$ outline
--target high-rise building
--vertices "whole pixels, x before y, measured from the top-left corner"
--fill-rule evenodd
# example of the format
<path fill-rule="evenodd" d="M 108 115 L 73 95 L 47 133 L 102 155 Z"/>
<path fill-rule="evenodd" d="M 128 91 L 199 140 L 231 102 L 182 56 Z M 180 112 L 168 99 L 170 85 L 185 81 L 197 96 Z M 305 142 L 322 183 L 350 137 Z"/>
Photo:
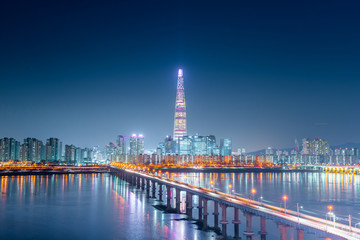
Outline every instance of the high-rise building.
<path fill-rule="evenodd" d="M 265 151 L 265 154 L 268 155 L 274 155 L 274 149 L 272 147 L 268 147 Z"/>
<path fill-rule="evenodd" d="M 45 159 L 46 157 L 46 161 L 57 161 L 61 160 L 62 148 L 62 143 L 56 138 L 49 138 L 47 140 L 45 148 L 46 154 Z"/>
<path fill-rule="evenodd" d="M 157 154 L 160 155 L 164 155 L 165 153 L 165 143 L 164 142 L 160 142 L 157 148 Z"/>
<path fill-rule="evenodd" d="M 210 135 L 206 137 L 207 141 L 207 155 L 215 155 L 215 152 L 214 151 L 216 147 L 216 139 L 214 135 Z"/>
<path fill-rule="evenodd" d="M 183 136 L 179 141 L 179 155 L 193 155 L 193 141 L 192 137 L 188 136 Z"/>
<path fill-rule="evenodd" d="M 187 128 L 186 111 L 185 94 L 184 90 L 184 86 L 183 69 L 178 69 L 177 89 L 176 98 L 175 108 L 174 125 L 174 140 L 177 142 L 183 137 L 187 135 Z"/>
<path fill-rule="evenodd" d="M 220 142 L 220 152 L 222 156 L 231 156 L 232 154 L 232 143 L 231 139 L 221 139 Z"/>
<path fill-rule="evenodd" d="M 116 141 L 118 148 L 118 154 L 121 155 L 125 155 L 126 153 L 126 137 L 121 135 L 119 135 L 116 140 Z"/>
<path fill-rule="evenodd" d="M 312 141 L 308 138 L 304 138 L 302 141 L 302 154 L 305 155 L 309 155 L 310 153 L 310 141 Z"/>
<path fill-rule="evenodd" d="M 323 140 L 318 137 L 318 138 L 313 139 L 311 143 L 310 154 L 315 155 L 329 155 L 330 151 L 330 147 L 326 140 Z"/>
<path fill-rule="evenodd" d="M 137 155 L 144 154 L 144 137 L 141 133 L 137 138 Z"/>
<path fill-rule="evenodd" d="M 83 149 L 81 149 L 81 163 L 92 163 L 93 153 L 91 149 L 87 148 Z"/>
<path fill-rule="evenodd" d="M 117 152 L 117 146 L 112 142 L 111 142 L 105 146 L 105 152 L 106 160 L 112 161 L 115 156 L 116 156 Z"/>
<path fill-rule="evenodd" d="M 41 140 L 39 140 L 35 138 L 27 138 L 23 140 L 25 141 L 21 147 L 20 156 L 21 156 L 20 159 L 24 161 L 30 161 L 39 162 L 42 160 L 44 160 L 43 157 L 44 146 Z"/>
<path fill-rule="evenodd" d="M 137 136 L 138 135 L 134 134 L 130 137 L 130 155 L 137 155 Z"/>
<path fill-rule="evenodd" d="M 4 139 L 0 139 L 0 161 L 19 160 L 20 154 L 20 143 L 13 138 L 2 138 Z"/>
<path fill-rule="evenodd" d="M 65 145 L 65 162 L 68 164 L 75 164 L 75 146 L 73 145 Z"/>
<path fill-rule="evenodd" d="M 130 155 L 137 155 L 144 154 L 144 136 L 141 134 L 137 136 L 138 135 L 134 134 L 130 137 Z"/>
<path fill-rule="evenodd" d="M 194 137 L 193 135 L 193 154 L 196 155 L 207 155 L 207 137 L 195 135 Z"/>
<path fill-rule="evenodd" d="M 244 148 L 238 148 L 238 153 L 241 155 L 245 155 L 246 153 L 246 149 Z"/>
<path fill-rule="evenodd" d="M 176 143 L 171 136 L 167 136 L 165 139 L 164 143 L 165 147 L 165 154 L 175 154 L 176 152 Z"/>
<path fill-rule="evenodd" d="M 313 139 L 305 138 L 303 140 L 302 147 L 303 145 L 302 154 L 305 155 L 312 155 L 316 156 L 321 155 L 329 155 L 330 153 L 330 147 L 326 140 L 323 140 L 318 137 L 318 138 Z"/>

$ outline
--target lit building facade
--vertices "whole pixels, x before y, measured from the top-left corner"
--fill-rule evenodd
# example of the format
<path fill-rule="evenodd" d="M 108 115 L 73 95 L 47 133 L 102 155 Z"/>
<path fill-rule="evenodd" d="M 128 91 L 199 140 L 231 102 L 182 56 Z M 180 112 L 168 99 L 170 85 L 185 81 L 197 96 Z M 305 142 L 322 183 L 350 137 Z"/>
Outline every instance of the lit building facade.
<path fill-rule="evenodd" d="M 232 143 L 231 139 L 221 139 L 220 142 L 220 152 L 222 156 L 231 156 L 232 154 Z"/>
<path fill-rule="evenodd" d="M 121 135 L 117 136 L 117 137 L 116 141 L 118 149 L 118 154 L 121 155 L 125 155 L 126 153 L 126 137 Z"/>
<path fill-rule="evenodd" d="M 58 138 L 49 138 L 46 143 L 45 150 L 45 160 L 48 161 L 57 161 L 61 160 L 62 148 L 62 144 L 59 140 Z"/>
<path fill-rule="evenodd" d="M 195 135 L 194 137 L 193 135 L 193 154 L 196 155 L 207 155 L 208 150 L 207 145 L 207 137 Z"/>
<path fill-rule="evenodd" d="M 21 146 L 20 151 L 20 160 L 25 161 L 30 161 L 39 162 L 42 160 L 44 160 L 44 156 L 45 148 L 42 142 L 42 141 L 39 140 L 35 138 L 26 138 Z"/>
<path fill-rule="evenodd" d="M 219 155 L 217 154 L 216 153 L 216 146 L 217 148 L 216 141 L 216 137 L 214 135 L 210 135 L 206 137 L 207 145 L 207 155 Z"/>
<path fill-rule="evenodd" d="M 137 155 L 144 154 L 144 136 L 140 134 L 140 135 L 133 134 L 130 138 L 130 155 Z"/>
<path fill-rule="evenodd" d="M 175 108 L 174 125 L 174 133 L 173 135 L 174 141 L 178 142 L 181 138 L 187 135 L 187 128 L 186 107 L 185 99 L 184 84 L 183 71 L 182 69 L 178 69 L 177 89 L 176 98 Z"/>
<path fill-rule="evenodd" d="M 193 155 L 193 141 L 192 137 L 188 136 L 184 136 L 185 137 L 181 137 L 183 138 L 179 140 L 179 155 Z"/>
<path fill-rule="evenodd" d="M 176 152 L 176 143 L 172 137 L 171 136 L 167 136 L 165 139 L 164 143 L 165 147 L 165 154 L 175 154 Z"/>
<path fill-rule="evenodd" d="M 304 155 L 312 155 L 316 156 L 323 155 L 330 155 L 330 147 L 327 141 L 323 140 L 318 137 L 314 139 L 304 138 L 302 142 L 302 148 L 303 146 L 302 153 Z"/>
<path fill-rule="evenodd" d="M 13 138 L 2 138 L 4 139 L 0 139 L 0 161 L 19 160 L 20 154 L 20 142 L 17 141 Z"/>

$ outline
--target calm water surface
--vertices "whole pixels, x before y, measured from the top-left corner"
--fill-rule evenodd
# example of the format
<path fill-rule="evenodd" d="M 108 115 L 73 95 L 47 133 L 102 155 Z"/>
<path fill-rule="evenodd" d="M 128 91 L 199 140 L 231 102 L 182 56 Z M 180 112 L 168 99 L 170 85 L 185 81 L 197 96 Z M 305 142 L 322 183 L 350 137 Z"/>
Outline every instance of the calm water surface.
<path fill-rule="evenodd" d="M 125 182 L 109 174 L 74 174 L 70 175 L 25 176 L 1 177 L 0 234 L 0 239 L 134 239 L 215 239 L 215 233 L 196 230 L 196 226 L 187 221 L 174 221 L 183 215 L 171 214 L 163 214 L 151 205 L 158 203 L 153 199 L 148 199 L 143 192 L 132 188 Z"/>
<path fill-rule="evenodd" d="M 0 239 L 216 239 L 215 233 L 197 230 L 197 226 L 188 221 L 176 221 L 185 215 L 165 214 L 151 206 L 160 203 L 155 200 L 147 198 L 144 192 L 136 189 L 117 177 L 109 174 L 70 174 L 69 175 L 23 176 L 0 177 L 1 184 L 0 225 Z M 329 204 L 333 205 L 337 220 L 348 224 L 346 219 L 348 214 L 352 214 L 353 226 L 360 221 L 360 191 L 359 187 L 360 177 L 340 174 L 316 173 L 184 173 L 179 174 L 169 174 L 172 178 L 204 187 L 212 187 L 219 190 L 245 197 L 249 197 L 252 187 L 256 189 L 255 200 L 262 196 L 264 202 L 279 206 L 282 204 L 281 198 L 284 194 L 288 195 L 287 207 L 296 210 L 296 203 L 302 206 L 301 212 L 325 218 L 326 209 Z M 275 240 L 280 239 L 280 231 L 277 223 L 267 219 L 266 226 L 268 234 L 266 239 Z M 253 240 L 259 239 L 260 221 L 259 217 L 253 216 Z M 228 234 L 233 236 L 233 209 L 228 207 Z M 296 239 L 296 229 L 287 229 L 287 239 Z M 209 209 L 208 224 L 213 227 L 212 204 L 209 200 Z M 241 214 L 240 232 L 244 240 L 242 233 L 245 229 L 245 217 Z M 309 233 L 304 233 L 304 239 L 323 239 Z M 197 217 L 197 209 L 198 199 L 194 196 L 194 205 L 193 216 Z M 163 200 L 167 199 L 164 191 Z M 215 185 L 210 186 L 211 179 Z M 230 192 L 229 183 L 233 186 Z M 182 200 L 186 196 L 182 192 Z"/>
<path fill-rule="evenodd" d="M 352 224 L 353 228 L 356 223 L 360 223 L 360 175 L 353 175 L 326 173 L 300 172 L 294 172 L 292 173 L 173 173 L 166 175 L 173 179 L 208 188 L 213 188 L 217 190 L 247 198 L 254 198 L 255 200 L 274 205 L 284 207 L 282 196 L 287 195 L 288 199 L 286 203 L 288 209 L 297 210 L 297 203 L 301 213 L 310 215 L 320 217 L 325 219 L 328 212 L 327 207 L 332 204 L 336 217 L 336 221 L 349 224 L 348 218 L 351 214 Z M 278 224 L 267 219 L 267 225 L 269 234 L 267 239 L 279 239 L 279 233 Z M 260 229 L 259 217 L 253 217 L 253 231 L 256 232 Z M 287 235 L 288 239 L 296 239 L 296 229 L 289 229 Z M 320 239 L 320 238 L 310 234 L 305 234 L 303 239 Z M 231 207 L 227 212 L 228 214 L 228 221 L 233 219 L 233 211 Z M 241 231 L 245 231 L 245 224 L 240 224 Z M 245 217 L 241 216 L 241 223 L 246 223 Z M 233 234 L 233 228 L 229 226 L 229 233 Z M 256 189 L 256 193 L 251 195 L 251 189 Z M 208 205 L 211 209 L 212 204 Z M 230 183 L 232 187 L 229 188 Z M 356 226 L 360 227 L 360 224 Z"/>

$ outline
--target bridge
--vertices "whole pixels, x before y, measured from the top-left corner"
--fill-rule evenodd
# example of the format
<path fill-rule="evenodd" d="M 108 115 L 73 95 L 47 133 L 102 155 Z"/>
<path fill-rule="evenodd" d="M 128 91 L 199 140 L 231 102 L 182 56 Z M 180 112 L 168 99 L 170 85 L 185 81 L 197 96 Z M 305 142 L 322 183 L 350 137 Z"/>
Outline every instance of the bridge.
<path fill-rule="evenodd" d="M 267 235 L 265 221 L 267 219 L 275 220 L 280 230 L 280 240 L 286 240 L 287 228 L 297 228 L 297 240 L 303 240 L 303 231 L 311 233 L 324 237 L 330 237 L 338 239 L 347 239 L 351 240 L 360 239 L 360 230 L 356 228 L 333 221 L 311 216 L 291 210 L 240 197 L 214 190 L 203 188 L 177 181 L 172 180 L 147 172 L 111 167 L 111 172 L 140 189 L 145 190 L 149 197 L 152 190 L 152 197 L 156 199 L 156 192 L 158 192 L 159 201 L 162 201 L 164 186 L 166 193 L 166 210 L 172 210 L 171 204 L 172 198 L 171 193 L 171 189 L 175 189 L 176 194 L 175 199 L 175 212 L 180 213 L 180 204 L 181 206 L 180 191 L 186 192 L 186 214 L 189 220 L 197 220 L 205 231 L 208 227 L 208 200 L 214 203 L 214 229 L 219 231 L 224 238 L 227 236 L 226 231 L 229 222 L 226 215 L 226 208 L 233 208 L 234 212 L 234 218 L 231 222 L 234 226 L 235 239 L 240 239 L 239 226 L 240 223 L 239 214 L 240 209 L 246 218 L 246 230 L 243 234 L 245 235 L 247 240 L 252 239 L 253 232 L 252 229 L 252 216 L 260 216 L 260 235 L 262 240 L 265 240 Z M 199 196 L 198 213 L 199 219 L 193 219 L 193 195 Z M 221 220 L 219 223 L 219 214 L 220 216 L 219 206 L 221 210 Z"/>

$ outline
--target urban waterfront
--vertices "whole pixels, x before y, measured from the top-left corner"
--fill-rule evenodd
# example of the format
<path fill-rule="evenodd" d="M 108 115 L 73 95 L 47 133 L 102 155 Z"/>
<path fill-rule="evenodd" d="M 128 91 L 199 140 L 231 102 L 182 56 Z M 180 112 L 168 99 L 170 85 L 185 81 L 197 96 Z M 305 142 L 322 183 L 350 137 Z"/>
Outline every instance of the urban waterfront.
<path fill-rule="evenodd" d="M 5 239 L 43 239 L 84 238 L 93 239 L 97 238 L 108 239 L 213 239 L 217 237 L 214 232 L 197 230 L 197 226 L 188 221 L 176 221 L 186 216 L 181 214 L 166 214 L 151 205 L 161 204 L 153 198 L 147 198 L 145 191 L 138 190 L 119 178 L 110 174 L 66 174 L 62 175 L 30 176 L 1 176 L 1 223 L 0 238 Z M 296 211 L 296 203 L 300 203 L 302 207 L 300 211 L 307 214 L 325 218 L 327 206 L 331 204 L 337 217 L 343 219 L 347 218 L 347 214 L 352 214 L 353 225 L 359 221 L 358 215 L 360 203 L 356 197 L 359 192 L 359 176 L 355 175 L 320 173 L 303 173 L 181 173 L 169 175 L 174 179 L 209 188 L 213 188 L 229 193 L 228 185 L 232 185 L 231 193 L 250 198 L 251 188 L 257 191 L 251 197 L 260 201 L 260 196 L 265 203 L 279 206 L 282 202 L 281 198 L 285 193 L 289 196 L 287 207 Z M 277 223 L 271 220 L 266 220 L 267 239 L 279 239 L 280 233 Z M 260 219 L 254 215 L 253 220 L 254 239 L 260 239 L 257 233 L 260 228 Z M 296 239 L 296 229 L 287 229 L 287 239 Z M 311 234 L 304 232 L 304 239 L 322 239 Z M 245 218 L 241 215 L 240 233 L 245 230 Z M 233 227 L 229 223 L 228 230 L 229 237 L 233 235 Z M 233 219 L 232 211 L 228 210 L 228 220 Z M 209 213 L 209 222 L 211 226 L 213 216 Z M 199 199 L 194 197 L 194 207 Z M 194 209 L 194 219 L 198 216 Z M 346 224 L 346 220 L 337 220 Z M 212 212 L 209 204 L 209 212 Z"/>

